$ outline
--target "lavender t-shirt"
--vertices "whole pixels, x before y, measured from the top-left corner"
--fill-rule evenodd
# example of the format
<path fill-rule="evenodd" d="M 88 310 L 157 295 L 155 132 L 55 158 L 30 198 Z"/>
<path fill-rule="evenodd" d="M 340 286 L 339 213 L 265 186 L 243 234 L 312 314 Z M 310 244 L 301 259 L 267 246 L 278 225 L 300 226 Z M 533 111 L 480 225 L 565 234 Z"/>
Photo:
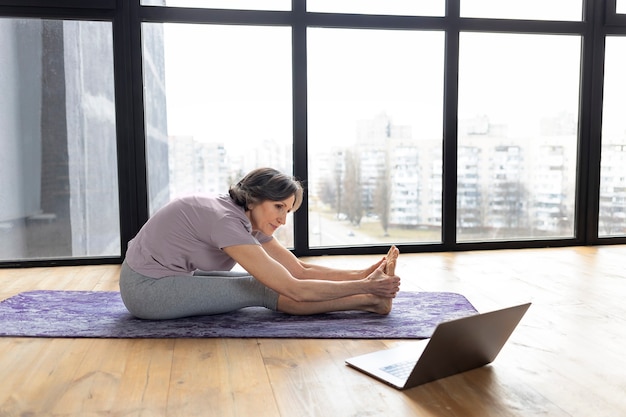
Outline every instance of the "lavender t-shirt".
<path fill-rule="evenodd" d="M 262 244 L 273 238 L 260 232 L 253 232 L 251 224 L 242 207 L 237 205 L 228 195 L 212 196 L 201 196 L 195 195 L 174 200 L 156 212 L 146 223 L 133 240 L 129 242 L 126 258 L 128 265 L 136 272 L 154 278 L 176 275 L 191 275 L 195 270 L 212 271 L 228 271 L 235 265 L 235 261 L 221 249 L 230 246 L 246 244 Z"/>

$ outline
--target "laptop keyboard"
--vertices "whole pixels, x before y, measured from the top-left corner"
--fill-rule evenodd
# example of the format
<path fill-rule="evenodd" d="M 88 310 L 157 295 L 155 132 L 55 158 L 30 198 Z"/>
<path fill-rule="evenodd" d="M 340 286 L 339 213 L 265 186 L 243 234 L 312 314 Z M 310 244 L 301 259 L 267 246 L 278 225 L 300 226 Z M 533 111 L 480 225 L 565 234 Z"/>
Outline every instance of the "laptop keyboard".
<path fill-rule="evenodd" d="M 386 372 L 396 377 L 401 379 L 405 379 L 409 376 L 415 365 L 415 360 L 409 360 L 394 364 L 383 367 L 381 369 Z"/>

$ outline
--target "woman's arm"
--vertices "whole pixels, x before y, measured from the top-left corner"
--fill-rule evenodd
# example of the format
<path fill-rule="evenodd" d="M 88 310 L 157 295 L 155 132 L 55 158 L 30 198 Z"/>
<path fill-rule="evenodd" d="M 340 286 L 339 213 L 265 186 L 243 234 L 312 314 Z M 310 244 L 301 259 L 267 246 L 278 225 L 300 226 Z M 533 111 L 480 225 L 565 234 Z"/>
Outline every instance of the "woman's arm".
<path fill-rule="evenodd" d="M 385 257 L 373 265 L 361 270 L 345 270 L 318 265 L 304 262 L 299 259 L 275 239 L 272 239 L 262 245 L 263 249 L 275 260 L 286 268 L 290 272 L 292 276 L 298 279 L 313 279 L 335 281 L 344 281 L 364 279 L 375 271 L 385 260 Z"/>
<path fill-rule="evenodd" d="M 370 294 L 393 299 L 399 289 L 400 278 L 396 276 L 389 276 L 384 273 L 385 262 L 383 262 L 370 274 L 366 277 L 361 279 L 341 281 L 310 279 L 303 280 L 295 278 L 286 267 L 270 256 L 260 245 L 236 245 L 222 249 L 253 276 L 266 286 L 285 296 L 297 301 L 325 301 L 360 294 Z"/>

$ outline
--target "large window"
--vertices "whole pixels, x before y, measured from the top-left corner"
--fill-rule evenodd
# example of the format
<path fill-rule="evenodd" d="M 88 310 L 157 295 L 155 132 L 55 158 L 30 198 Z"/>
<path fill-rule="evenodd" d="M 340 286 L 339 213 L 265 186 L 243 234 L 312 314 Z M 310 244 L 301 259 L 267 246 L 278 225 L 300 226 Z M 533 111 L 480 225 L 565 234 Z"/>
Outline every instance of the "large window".
<path fill-rule="evenodd" d="M 397 31 L 313 28 L 308 33 L 309 163 L 309 241 L 311 246 L 366 245 L 396 242 L 441 242 L 442 184 L 443 69 L 444 34 L 439 32 Z"/>
<path fill-rule="evenodd" d="M 626 120 L 624 116 L 626 112 L 626 52 L 626 37 L 608 37 L 606 43 L 606 49 L 603 116 L 602 146 L 599 221 L 599 236 L 606 237 L 626 234 Z"/>
<path fill-rule="evenodd" d="M 285 27 L 235 26 L 176 24 L 143 24 L 144 44 L 143 48 L 149 196 L 151 214 L 173 198 L 192 193 L 225 194 L 229 187 L 255 167 L 270 166 L 287 173 L 293 172 L 292 161 L 291 30 Z M 277 236 L 283 243 L 293 246 L 293 227 L 290 223 L 280 229 Z"/>
<path fill-rule="evenodd" d="M 2 151 L 0 159 L 0 261 L 31 260 L 120 256 L 119 218 L 113 73 L 112 27 L 111 23 L 99 22 L 3 18 L 0 23 L 0 118 Z"/>
<path fill-rule="evenodd" d="M 403 252 L 626 243 L 626 77 L 626 0 L 105 0 L 0 0 L 0 265 L 120 262 L 128 243 L 148 218 L 171 199 L 190 193 L 221 194 L 251 169 L 269 165 L 301 179 L 307 192 L 302 206 L 276 236 L 298 255 L 384 253 L 389 244 L 398 244 Z"/>
<path fill-rule="evenodd" d="M 457 217 L 457 232 L 459 241 L 475 240 L 574 237 L 574 231 L 577 163 L 580 49 L 580 38 L 576 36 L 463 33 L 460 40 Z"/>

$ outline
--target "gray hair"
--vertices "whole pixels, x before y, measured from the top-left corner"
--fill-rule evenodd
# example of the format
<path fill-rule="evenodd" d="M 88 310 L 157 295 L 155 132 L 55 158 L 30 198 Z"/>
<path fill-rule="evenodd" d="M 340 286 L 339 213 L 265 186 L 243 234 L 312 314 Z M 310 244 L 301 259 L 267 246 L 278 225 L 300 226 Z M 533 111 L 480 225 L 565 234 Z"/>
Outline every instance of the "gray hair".
<path fill-rule="evenodd" d="M 247 210 L 250 204 L 254 204 L 261 203 L 268 200 L 273 201 L 283 201 L 294 195 L 295 199 L 294 205 L 291 211 L 295 212 L 301 205 L 303 198 L 303 188 L 301 183 L 293 177 L 286 175 L 275 169 L 271 168 L 257 168 L 246 175 L 235 185 L 231 186 L 229 190 L 230 197 L 240 206 Z"/>

